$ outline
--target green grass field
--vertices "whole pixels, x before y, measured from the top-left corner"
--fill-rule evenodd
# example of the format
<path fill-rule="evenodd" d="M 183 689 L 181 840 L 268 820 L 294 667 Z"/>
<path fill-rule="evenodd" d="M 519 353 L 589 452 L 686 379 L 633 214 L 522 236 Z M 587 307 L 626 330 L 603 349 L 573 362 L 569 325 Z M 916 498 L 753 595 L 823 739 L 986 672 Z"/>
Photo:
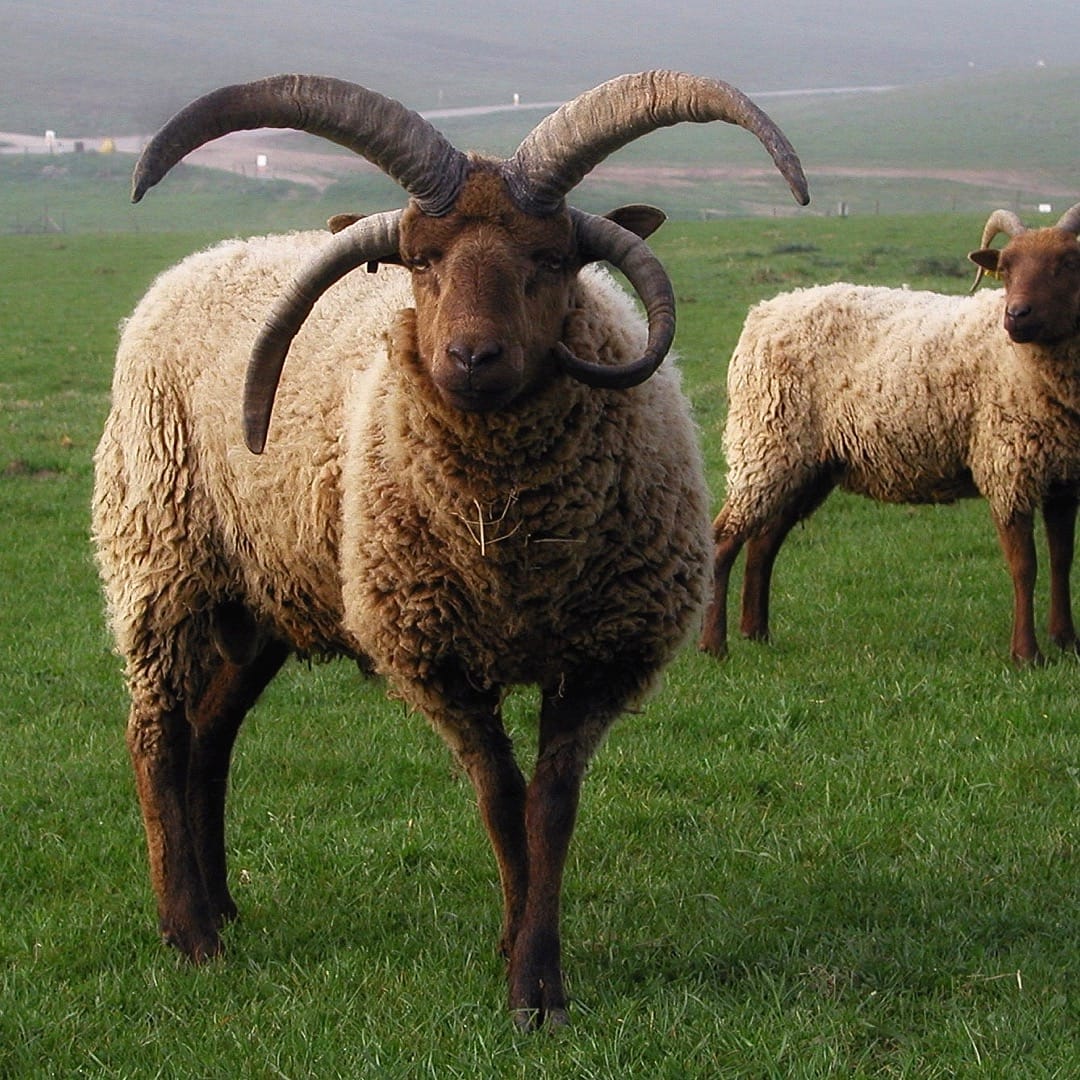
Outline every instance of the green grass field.
<path fill-rule="evenodd" d="M 242 910 L 224 961 L 193 971 L 157 941 L 138 813 L 123 742 L 125 695 L 105 631 L 87 531 L 92 452 L 106 409 L 116 326 L 158 270 L 207 240 L 205 233 L 0 236 L 0 727 L 4 765 L 0 807 L 0 1077 L 753 1077 L 1074 1077 L 1080 1017 L 1078 661 L 1052 653 L 1045 668 L 1016 672 L 1007 662 L 1011 590 L 984 506 L 886 508 L 838 494 L 787 542 L 777 569 L 772 645 L 735 641 L 723 666 L 687 649 L 645 711 L 618 723 L 588 777 L 566 888 L 564 940 L 574 1026 L 557 1038 L 516 1036 L 505 1012 L 503 970 L 494 952 L 499 913 L 497 877 L 469 790 L 436 737 L 345 664 L 287 667 L 249 718 L 237 751 L 229 833 L 234 889 Z M 679 346 L 720 501 L 724 366 L 748 303 L 786 288 L 839 278 L 964 292 L 980 218 L 947 216 L 672 223 L 655 238 L 680 296 Z M 509 717 L 526 758 L 534 738 L 531 696 L 522 693 Z"/>

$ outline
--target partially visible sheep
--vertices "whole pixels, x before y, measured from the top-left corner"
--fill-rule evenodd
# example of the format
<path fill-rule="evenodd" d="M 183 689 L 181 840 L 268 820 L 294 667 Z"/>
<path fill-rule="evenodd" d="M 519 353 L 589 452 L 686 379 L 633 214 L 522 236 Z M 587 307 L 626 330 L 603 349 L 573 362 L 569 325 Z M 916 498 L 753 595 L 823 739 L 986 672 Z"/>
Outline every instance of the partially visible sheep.
<path fill-rule="evenodd" d="M 541 123 L 506 162 L 461 154 L 414 112 L 361 87 L 319 77 L 285 76 L 216 91 L 181 112 L 152 140 L 135 172 L 136 198 L 201 142 L 242 127 L 296 127 L 333 139 L 372 159 L 411 194 L 405 210 L 331 225 L 342 231 L 234 241 L 191 257 L 157 280 L 124 328 L 117 357 L 112 408 L 96 457 L 94 529 L 111 624 L 125 663 L 131 703 L 128 731 L 163 936 L 198 963 L 221 952 L 220 925 L 237 914 L 225 879 L 224 806 L 230 754 L 243 716 L 291 652 L 351 656 L 387 678 L 393 693 L 431 720 L 471 779 L 498 864 L 504 900 L 501 947 L 509 962 L 509 1001 L 519 1025 L 566 1022 L 559 930 L 562 877 L 586 764 L 615 717 L 640 702 L 701 614 L 709 572 L 707 496 L 694 426 L 674 366 L 659 367 L 675 331 L 670 280 L 642 240 L 663 217 L 646 207 L 624 208 L 607 220 L 565 207 L 564 196 L 608 153 L 656 127 L 688 120 L 735 122 L 758 135 L 803 202 L 806 182 L 788 141 L 743 94 L 717 81 L 664 71 L 615 79 L 569 103 Z M 527 786 L 501 719 L 501 700 L 518 683 L 540 688 L 539 752 Z M 642 297 L 648 324 L 605 272 L 585 265 L 600 259 L 621 268 Z M 382 263 L 378 274 L 345 276 L 354 268 Z"/>
<path fill-rule="evenodd" d="M 730 569 L 743 544 L 747 543 L 740 631 L 750 639 L 767 640 L 770 578 L 777 553 L 791 528 L 814 511 L 836 485 L 882 502 L 929 503 L 980 495 L 987 499 L 1013 581 L 1014 603 L 1011 656 L 1022 663 L 1041 660 L 1034 628 L 1033 593 L 1036 570 L 1032 515 L 1041 507 L 1045 519 L 1051 571 L 1049 635 L 1061 648 L 1077 648 L 1069 591 L 1080 465 L 1080 210 L 1077 203 L 1050 228 L 1027 231 L 1014 214 L 997 210 L 986 223 L 981 248 L 969 256 L 981 269 L 1001 274 L 1005 289 L 966 297 L 839 284 L 795 291 L 756 305 L 750 312 L 732 358 L 728 377 L 729 409 L 724 438 L 728 467 L 727 498 L 715 521 L 714 593 L 699 644 L 717 657 L 727 652 L 726 607 Z M 1011 237 L 1001 252 L 988 246 L 999 231 Z"/>

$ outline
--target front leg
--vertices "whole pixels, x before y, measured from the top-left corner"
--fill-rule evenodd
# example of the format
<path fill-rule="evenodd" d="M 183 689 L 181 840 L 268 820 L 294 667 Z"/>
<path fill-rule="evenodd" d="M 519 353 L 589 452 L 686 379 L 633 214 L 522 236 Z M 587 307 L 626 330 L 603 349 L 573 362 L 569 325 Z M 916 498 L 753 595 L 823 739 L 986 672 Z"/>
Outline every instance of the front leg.
<path fill-rule="evenodd" d="M 541 714 L 539 751 L 535 771 L 527 790 L 525 817 L 529 872 L 528 891 L 522 923 L 512 950 L 509 977 L 509 1002 L 517 1026 L 524 1030 L 538 1026 L 559 1027 L 569 1022 L 561 965 L 560 916 L 563 875 L 578 808 L 582 781 L 588 762 L 611 722 L 643 688 L 627 685 L 628 672 L 633 683 L 649 665 L 628 663 L 625 667 L 593 668 L 586 677 L 566 678 L 557 688 L 544 691 Z"/>
<path fill-rule="evenodd" d="M 1078 501 L 1076 494 L 1071 491 L 1065 494 L 1055 494 L 1044 499 L 1043 514 L 1046 527 L 1050 569 L 1050 588 L 1048 630 L 1051 640 L 1062 649 L 1078 650 L 1078 644 L 1071 608 L 1070 576 L 1074 550 L 1075 529 Z"/>
<path fill-rule="evenodd" d="M 528 856 L 525 832 L 525 781 L 513 755 L 513 748 L 502 722 L 499 689 L 480 690 L 456 662 L 447 662 L 422 690 L 421 705 L 472 782 L 481 816 L 497 862 L 503 897 L 503 917 L 498 951 L 509 958 L 522 917 L 528 885 Z"/>
<path fill-rule="evenodd" d="M 1014 597 L 1013 624 L 1010 653 L 1014 661 L 1021 664 L 1037 664 L 1043 661 L 1036 639 L 1034 624 L 1034 591 L 1036 576 L 1036 559 L 1033 530 L 1033 516 L 1029 513 L 1015 513 L 1007 521 L 996 520 L 1000 544 L 1012 578 Z"/>
<path fill-rule="evenodd" d="M 468 775 L 476 793 L 479 808 L 497 863 L 503 899 L 502 926 L 498 946 L 499 952 L 509 959 L 520 926 L 526 898 L 529 872 L 525 825 L 525 782 L 513 756 L 510 740 L 501 729 L 490 731 L 481 746 L 457 754 Z"/>
<path fill-rule="evenodd" d="M 182 706 L 163 708 L 135 697 L 127 727 L 127 743 L 135 775 L 147 842 L 151 879 L 157 903 L 159 926 L 163 939 L 196 963 L 202 963 L 223 951 L 216 920 L 206 892 L 190 822 L 187 800 L 188 757 L 191 738 L 190 726 Z"/>

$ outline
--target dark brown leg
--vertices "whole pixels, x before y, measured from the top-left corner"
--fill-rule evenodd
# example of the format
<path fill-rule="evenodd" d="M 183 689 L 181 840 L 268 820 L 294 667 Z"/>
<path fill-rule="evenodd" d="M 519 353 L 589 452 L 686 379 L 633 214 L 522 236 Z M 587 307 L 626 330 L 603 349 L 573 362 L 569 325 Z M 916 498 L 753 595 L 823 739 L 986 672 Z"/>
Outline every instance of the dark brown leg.
<path fill-rule="evenodd" d="M 1017 514 L 1007 522 L 996 522 L 1000 543 L 1012 580 L 1014 597 L 1013 624 L 1010 651 L 1012 659 L 1020 664 L 1041 663 L 1042 656 L 1037 643 L 1034 626 L 1034 605 L 1033 600 L 1036 575 L 1036 559 L 1033 532 L 1032 514 Z"/>
<path fill-rule="evenodd" d="M 290 650 L 283 644 L 275 641 L 266 645 L 247 664 L 239 665 L 229 660 L 221 660 L 191 717 L 192 727 L 187 785 L 187 803 L 191 831 L 212 917 L 218 926 L 236 917 L 237 910 L 227 887 L 225 840 L 225 805 L 232 748 L 244 717 L 262 691 L 280 669 Z"/>
<path fill-rule="evenodd" d="M 458 755 L 476 791 L 479 808 L 497 863 L 503 897 L 503 916 L 498 948 L 501 954 L 509 959 L 521 923 L 527 892 L 529 872 L 525 827 L 525 781 L 513 756 L 509 738 L 501 731 L 495 734 L 484 749 Z"/>
<path fill-rule="evenodd" d="M 831 475 L 825 474 L 811 479 L 793 494 L 786 508 L 776 515 L 773 521 L 748 541 L 742 593 L 740 631 L 745 638 L 758 641 L 767 641 L 769 637 L 769 605 L 772 574 L 778 552 L 792 529 L 798 522 L 810 516 L 821 504 L 836 484 Z"/>
<path fill-rule="evenodd" d="M 1077 651 L 1078 645 L 1071 607 L 1070 576 L 1073 559 L 1078 498 L 1072 492 L 1048 497 L 1043 503 L 1043 514 L 1046 527 L 1050 569 L 1050 588 L 1048 630 L 1051 640 L 1060 647 Z"/>
<path fill-rule="evenodd" d="M 468 775 L 477 797 L 478 807 L 496 859 L 503 896 L 503 916 L 498 948 L 505 957 L 510 956 L 524 910 L 529 878 L 528 855 L 525 833 L 525 781 L 514 757 L 512 744 L 503 727 L 499 689 L 479 690 L 454 661 L 447 661 L 427 689 L 439 689 L 425 704 L 425 712 L 434 719 L 441 734 Z"/>
<path fill-rule="evenodd" d="M 756 535 L 748 541 L 742 592 L 740 634 L 751 640 L 765 642 L 769 637 L 769 603 L 772 572 L 778 552 L 784 540 L 797 519 L 793 517 L 777 526 Z"/>
<path fill-rule="evenodd" d="M 727 601 L 731 569 L 743 545 L 742 534 L 721 535 L 724 510 L 713 524 L 715 539 L 713 573 L 713 595 L 706 612 L 699 644 L 701 650 L 721 659 L 727 656 Z"/>
<path fill-rule="evenodd" d="M 626 670 L 641 670 L 642 666 L 629 663 L 627 668 L 594 671 L 580 681 L 568 677 L 559 687 L 544 694 L 541 713 L 539 753 L 533 777 L 527 789 L 525 820 L 528 848 L 529 884 L 523 919 L 512 953 L 509 976 L 509 1002 L 517 1026 L 523 1030 L 538 1026 L 559 1027 L 569 1022 L 561 965 L 560 915 L 563 875 L 578 808 L 582 781 L 588 762 L 612 719 L 621 711 Z"/>
<path fill-rule="evenodd" d="M 186 791 L 191 732 L 185 709 L 180 705 L 154 708 L 155 702 L 136 697 L 133 702 L 127 729 L 127 743 L 134 770 L 147 841 L 151 881 L 157 904 L 160 930 L 164 939 L 198 964 L 220 954 L 222 947 L 206 893 L 189 823 Z"/>
<path fill-rule="evenodd" d="M 223 951 L 218 929 L 222 921 L 236 913 L 225 881 L 224 804 L 230 753 L 243 716 L 284 660 L 287 650 L 277 642 L 252 647 L 244 664 L 224 659 L 200 626 L 191 623 L 169 634 L 146 635 L 158 643 L 143 672 L 134 674 L 129 682 L 132 699 L 127 735 L 147 840 L 151 880 L 156 899 L 162 936 L 194 962 L 200 963 Z M 168 659 L 183 656 L 197 688 L 194 703 L 185 708 L 184 697 L 193 693 L 190 684 L 180 685 Z"/>

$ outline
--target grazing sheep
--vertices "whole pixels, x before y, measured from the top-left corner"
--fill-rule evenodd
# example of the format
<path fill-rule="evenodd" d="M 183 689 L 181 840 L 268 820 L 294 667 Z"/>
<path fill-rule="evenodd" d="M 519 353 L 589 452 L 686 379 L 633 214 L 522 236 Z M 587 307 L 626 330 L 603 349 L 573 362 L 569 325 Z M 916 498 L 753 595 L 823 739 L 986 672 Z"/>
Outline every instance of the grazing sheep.
<path fill-rule="evenodd" d="M 1026 230 L 1014 214 L 996 210 L 985 225 L 981 249 L 969 256 L 980 267 L 973 293 L 985 269 L 1003 276 L 1004 290 L 963 297 L 840 284 L 794 291 L 757 305 L 748 316 L 728 370 L 729 410 L 724 439 L 729 470 L 727 498 L 715 522 L 714 596 L 706 616 L 700 647 L 720 657 L 726 654 L 726 600 L 731 566 L 746 541 L 741 632 L 752 639 L 767 640 L 770 578 L 777 552 L 793 525 L 814 511 L 836 485 L 883 502 L 932 503 L 979 495 L 987 499 L 1013 581 L 1014 603 L 1011 656 L 1021 663 L 1041 660 L 1034 629 L 1033 594 L 1036 567 L 1032 516 L 1040 506 L 1046 523 L 1051 573 L 1049 634 L 1059 647 L 1077 648 L 1069 591 L 1080 460 L 1080 208 L 1077 203 L 1050 228 Z M 1011 237 L 1001 251 L 988 247 L 999 231 Z"/>
<path fill-rule="evenodd" d="M 348 656 L 388 679 L 393 694 L 428 718 L 471 778 L 496 858 L 505 900 L 500 945 L 509 962 L 509 1002 L 520 1027 L 566 1022 L 559 926 L 561 883 L 586 764 L 613 719 L 641 701 L 701 613 L 709 575 L 707 493 L 693 424 L 673 366 L 659 368 L 674 332 L 674 300 L 668 276 L 642 240 L 663 217 L 647 207 L 626 207 L 607 220 L 567 208 L 563 198 L 603 157 L 654 128 L 689 120 L 734 122 L 758 135 L 801 202 L 807 201 L 803 170 L 783 134 L 740 92 L 718 81 L 669 72 L 619 77 L 573 100 L 540 123 L 505 162 L 460 153 L 415 112 L 362 87 L 314 76 L 282 76 L 216 91 L 179 112 L 149 144 L 135 172 L 136 200 L 196 145 L 240 127 L 295 127 L 338 141 L 375 162 L 412 196 L 405 210 L 335 224 L 336 236 L 312 233 L 229 242 L 187 259 L 158 278 L 125 326 L 119 347 L 110 415 L 96 457 L 93 525 L 109 614 L 132 698 L 127 739 L 137 781 L 162 934 L 196 963 L 220 953 L 219 927 L 237 913 L 226 882 L 223 818 L 230 753 L 242 718 L 290 653 Z M 523 683 L 540 687 L 539 754 L 528 785 L 518 767 L 499 712 L 508 689 Z M 621 268 L 642 298 L 648 325 L 605 271 L 585 265 L 600 259 Z"/>

